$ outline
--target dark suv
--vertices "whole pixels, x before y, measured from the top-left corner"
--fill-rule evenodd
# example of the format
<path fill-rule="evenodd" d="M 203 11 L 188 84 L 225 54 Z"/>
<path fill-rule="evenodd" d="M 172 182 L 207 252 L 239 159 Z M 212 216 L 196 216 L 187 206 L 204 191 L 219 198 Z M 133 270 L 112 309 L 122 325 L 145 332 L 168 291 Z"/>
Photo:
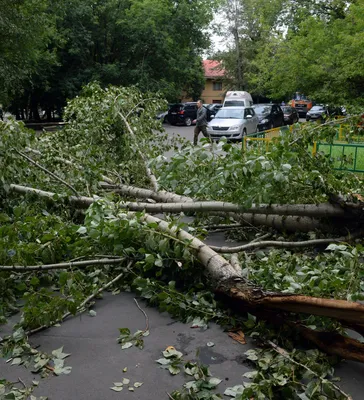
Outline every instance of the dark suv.
<path fill-rule="evenodd" d="M 256 104 L 253 106 L 255 111 L 259 118 L 258 129 L 260 131 L 268 130 L 277 127 L 284 125 L 284 115 L 282 110 L 280 106 L 276 104 Z"/>
<path fill-rule="evenodd" d="M 196 121 L 197 115 L 197 102 L 188 102 L 186 103 L 177 103 L 172 105 L 168 112 L 168 118 L 167 116 L 168 122 L 172 125 L 183 124 L 189 127 L 195 119 Z"/>

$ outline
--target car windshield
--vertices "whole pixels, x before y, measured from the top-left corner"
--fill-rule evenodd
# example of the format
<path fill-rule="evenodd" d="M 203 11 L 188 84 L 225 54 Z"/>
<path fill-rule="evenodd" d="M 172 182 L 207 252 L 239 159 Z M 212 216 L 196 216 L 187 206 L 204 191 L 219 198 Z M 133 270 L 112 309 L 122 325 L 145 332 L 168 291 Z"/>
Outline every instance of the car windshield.
<path fill-rule="evenodd" d="M 228 100 L 224 102 L 224 107 L 244 106 L 245 105 L 244 100 Z"/>
<path fill-rule="evenodd" d="M 267 114 L 269 114 L 271 111 L 271 106 L 267 106 L 263 105 L 265 106 L 256 106 L 255 108 L 255 112 L 260 115 Z"/>
<path fill-rule="evenodd" d="M 217 113 L 215 117 L 215 119 L 243 119 L 244 115 L 244 109 L 220 109 Z"/>
<path fill-rule="evenodd" d="M 311 111 L 323 111 L 324 109 L 324 107 L 322 106 L 313 106 L 311 109 Z"/>
<path fill-rule="evenodd" d="M 287 106 L 283 107 L 282 108 L 283 112 L 286 113 L 291 113 L 293 111 L 291 107 Z"/>

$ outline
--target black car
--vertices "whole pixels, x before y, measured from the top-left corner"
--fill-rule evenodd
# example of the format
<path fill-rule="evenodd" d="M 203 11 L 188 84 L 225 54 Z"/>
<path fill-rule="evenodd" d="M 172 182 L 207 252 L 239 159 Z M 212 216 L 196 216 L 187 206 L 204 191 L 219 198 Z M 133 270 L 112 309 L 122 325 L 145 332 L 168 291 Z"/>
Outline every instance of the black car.
<path fill-rule="evenodd" d="M 280 105 L 274 104 L 268 103 L 270 104 L 257 104 L 253 106 L 256 114 L 257 114 L 259 119 L 258 128 L 259 131 L 267 130 L 284 125 L 284 115 Z"/>
<path fill-rule="evenodd" d="M 212 117 L 214 117 L 219 109 L 222 108 L 222 104 L 220 103 L 216 103 L 212 104 L 203 104 L 203 106 L 206 110 L 207 122 L 211 121 Z"/>
<path fill-rule="evenodd" d="M 283 106 L 280 108 L 282 108 L 284 115 L 284 123 L 287 124 L 291 125 L 298 122 L 299 120 L 299 115 L 297 110 L 296 109 L 296 108 L 289 106 Z"/>
<path fill-rule="evenodd" d="M 210 104 L 208 107 L 209 114 L 210 116 L 212 115 L 216 115 L 217 111 L 221 108 L 222 108 L 223 105 L 220 103 L 213 103 L 215 104 Z"/>
<path fill-rule="evenodd" d="M 197 115 L 197 102 L 188 102 L 186 103 L 177 103 L 172 105 L 169 109 L 167 118 L 168 122 L 172 125 L 183 124 L 189 127 L 195 119 L 196 121 Z"/>
<path fill-rule="evenodd" d="M 320 120 L 318 121 L 323 121 L 327 118 L 328 114 L 328 112 L 327 107 L 326 107 L 323 105 L 315 105 L 307 112 L 306 117 L 306 121 L 315 121 Z"/>

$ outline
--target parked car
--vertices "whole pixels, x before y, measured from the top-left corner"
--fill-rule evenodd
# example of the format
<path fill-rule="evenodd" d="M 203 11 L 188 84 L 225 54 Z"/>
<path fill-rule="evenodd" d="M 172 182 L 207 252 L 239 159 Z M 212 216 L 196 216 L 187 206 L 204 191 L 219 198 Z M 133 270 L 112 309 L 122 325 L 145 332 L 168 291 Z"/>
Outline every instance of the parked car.
<path fill-rule="evenodd" d="M 215 104 L 210 104 L 208 107 L 208 109 L 210 117 L 213 115 L 216 115 L 217 111 L 219 110 L 224 106 L 220 103 L 213 103 Z"/>
<path fill-rule="evenodd" d="M 177 103 L 172 105 L 168 112 L 168 116 L 167 118 L 168 122 L 172 125 L 183 124 L 187 126 L 193 125 L 191 124 L 195 121 L 197 117 L 197 102 L 187 102 L 185 103 Z"/>
<path fill-rule="evenodd" d="M 207 132 L 212 139 L 217 140 L 224 136 L 229 140 L 240 141 L 245 135 L 257 132 L 258 118 L 252 107 L 224 107 L 217 111 L 215 117 L 207 124 Z"/>
<path fill-rule="evenodd" d="M 284 116 L 283 112 L 281 108 L 278 104 L 272 104 L 256 104 L 254 107 L 255 112 L 258 116 L 259 119 L 258 128 L 259 131 L 267 130 L 282 126 L 284 123 Z"/>
<path fill-rule="evenodd" d="M 284 123 L 292 125 L 293 124 L 298 122 L 299 120 L 299 116 L 298 112 L 294 107 L 288 106 L 283 106 L 281 107 L 284 114 Z"/>
<path fill-rule="evenodd" d="M 315 121 L 320 120 L 322 121 L 326 119 L 328 115 L 328 111 L 326 106 L 322 105 L 315 105 L 307 112 L 306 117 L 306 121 Z"/>
<path fill-rule="evenodd" d="M 168 112 L 172 104 L 168 104 L 168 106 L 166 110 L 162 110 L 157 113 L 156 118 L 156 119 L 161 120 L 162 120 L 163 123 L 167 122 Z"/>
<path fill-rule="evenodd" d="M 331 117 L 337 118 L 341 118 L 347 115 L 347 112 L 345 107 L 343 106 L 335 106 L 329 105 L 327 108 L 328 115 Z"/>

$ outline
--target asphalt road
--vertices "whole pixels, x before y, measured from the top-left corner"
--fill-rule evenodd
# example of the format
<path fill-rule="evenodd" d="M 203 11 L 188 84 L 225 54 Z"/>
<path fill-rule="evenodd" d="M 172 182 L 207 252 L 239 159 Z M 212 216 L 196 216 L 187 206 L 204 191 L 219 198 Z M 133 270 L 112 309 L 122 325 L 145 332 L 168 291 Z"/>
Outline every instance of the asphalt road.
<path fill-rule="evenodd" d="M 185 138 L 190 141 L 193 142 L 193 133 L 195 126 L 191 126 L 189 127 L 181 125 L 173 126 L 167 123 L 163 123 L 163 127 L 169 135 L 180 135 L 180 136 Z M 306 122 L 304 118 L 300 118 L 299 122 Z M 200 138 L 204 135 L 200 134 L 199 137 Z"/>

